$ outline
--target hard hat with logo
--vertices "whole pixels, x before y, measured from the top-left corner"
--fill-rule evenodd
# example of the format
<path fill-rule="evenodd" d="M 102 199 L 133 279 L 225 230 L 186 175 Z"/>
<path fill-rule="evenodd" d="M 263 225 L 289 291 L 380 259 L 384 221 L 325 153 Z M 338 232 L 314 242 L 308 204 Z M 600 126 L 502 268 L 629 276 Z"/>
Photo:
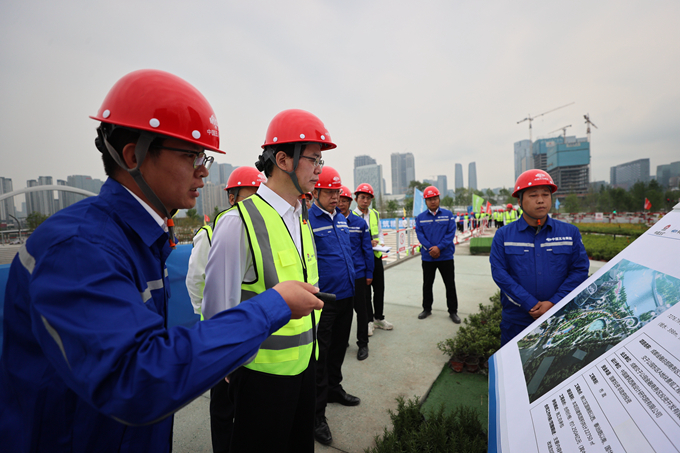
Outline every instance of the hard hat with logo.
<path fill-rule="evenodd" d="M 356 189 L 354 193 L 356 196 L 360 193 L 364 193 L 370 195 L 373 199 L 374 195 L 374 191 L 371 185 L 367 183 L 361 183 Z"/>
<path fill-rule="evenodd" d="M 312 114 L 306 111 L 298 109 L 289 109 L 281 112 L 274 117 L 269 125 L 262 148 L 271 145 L 300 142 L 311 142 L 320 144 L 322 150 L 326 150 L 336 148 L 326 128 L 319 118 Z"/>
<path fill-rule="evenodd" d="M 351 201 L 352 197 L 353 199 L 352 194 L 348 187 L 347 187 L 343 185 L 340 190 L 340 197 L 345 197 L 350 199 Z"/>
<path fill-rule="evenodd" d="M 546 172 L 542 170 L 535 169 L 531 170 L 527 170 L 520 175 L 517 180 L 514 187 L 513 197 L 519 198 L 519 193 L 526 189 L 539 186 L 549 186 L 551 193 L 556 192 L 558 188 L 554 183 L 552 177 Z"/>
<path fill-rule="evenodd" d="M 174 223 L 172 218 L 176 210 L 169 211 L 145 180 L 140 170 L 152 142 L 159 138 L 172 138 L 185 141 L 205 149 L 222 153 L 219 149 L 219 133 L 218 124 L 213 109 L 203 95 L 194 87 L 183 79 L 163 71 L 146 69 L 132 72 L 122 77 L 110 90 L 96 114 L 90 117 L 101 122 L 97 130 L 96 148 L 103 153 L 108 153 L 118 166 L 128 172 L 148 200 L 167 220 L 170 244 L 174 248 Z M 131 169 L 126 165 L 118 151 L 110 143 L 111 135 L 116 128 L 131 129 L 139 133 L 135 148 L 136 167 Z"/>
<path fill-rule="evenodd" d="M 434 186 L 429 186 L 423 191 L 423 195 L 424 199 L 432 198 L 435 197 L 440 196 L 440 193 L 438 189 Z"/>
<path fill-rule="evenodd" d="M 124 76 L 112 87 L 97 113 L 90 118 L 112 125 L 145 131 L 164 136 L 179 139 L 198 145 L 203 148 L 222 153 L 219 149 L 219 129 L 213 109 L 203 95 L 194 87 L 184 80 L 172 74 L 163 71 L 146 69 L 135 71 Z"/>
<path fill-rule="evenodd" d="M 240 187 L 259 187 L 261 183 L 266 182 L 267 178 L 254 167 L 239 167 L 232 171 L 228 179 L 225 190 Z"/>
<path fill-rule="evenodd" d="M 341 189 L 342 185 L 341 179 L 338 172 L 334 169 L 332 167 L 324 166 L 322 170 L 318 180 L 315 185 L 315 188 L 320 189 Z"/>

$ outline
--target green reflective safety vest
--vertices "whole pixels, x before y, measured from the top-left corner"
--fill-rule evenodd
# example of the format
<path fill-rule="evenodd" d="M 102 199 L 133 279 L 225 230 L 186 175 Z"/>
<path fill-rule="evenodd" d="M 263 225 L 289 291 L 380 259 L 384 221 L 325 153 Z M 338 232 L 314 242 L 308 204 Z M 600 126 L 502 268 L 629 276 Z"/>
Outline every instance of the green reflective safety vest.
<path fill-rule="evenodd" d="M 517 211 L 514 210 L 509 212 L 505 210 L 503 214 L 504 224 L 508 224 L 513 222 L 517 220 Z"/>
<path fill-rule="evenodd" d="M 245 301 L 283 281 L 294 280 L 306 282 L 318 286 L 318 273 L 315 243 L 309 222 L 300 219 L 302 258 L 283 220 L 276 211 L 257 194 L 237 204 L 249 242 L 256 274 L 256 281 L 241 284 L 241 300 Z M 268 337 L 262 344 L 254 360 L 245 366 L 251 370 L 277 375 L 293 376 L 302 373 L 308 366 L 315 343 L 315 327 L 311 314 L 300 319 L 292 319 L 284 326 Z M 320 320 L 321 310 L 315 310 L 315 319 Z M 318 344 L 315 353 L 318 358 Z"/>
<path fill-rule="evenodd" d="M 370 207 L 369 212 L 369 217 L 370 221 L 369 228 L 372 240 L 376 240 L 380 241 L 380 227 L 379 229 L 380 217 L 378 211 Z M 374 251 L 375 257 L 380 258 L 382 257 L 382 252 L 378 251 Z M 355 215 L 363 219 L 363 216 L 351 211 Z"/>

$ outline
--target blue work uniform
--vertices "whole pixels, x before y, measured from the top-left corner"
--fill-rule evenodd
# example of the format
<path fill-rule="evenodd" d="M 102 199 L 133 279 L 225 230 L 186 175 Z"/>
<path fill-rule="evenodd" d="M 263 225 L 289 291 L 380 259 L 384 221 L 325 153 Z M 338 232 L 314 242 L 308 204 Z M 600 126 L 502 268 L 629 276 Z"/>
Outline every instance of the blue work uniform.
<path fill-rule="evenodd" d="M 351 213 L 346 219 L 347 223 L 349 227 L 351 248 L 356 279 L 364 278 L 369 279 L 373 279 L 374 262 L 371 238 L 370 232 L 366 223 L 363 219 L 355 215 Z"/>
<path fill-rule="evenodd" d="M 290 310 L 277 291 L 268 291 L 189 329 L 184 327 L 168 327 L 169 280 L 165 263 L 171 251 L 167 233 L 128 190 L 113 179 L 108 179 L 97 196 L 86 199 L 54 214 L 36 230 L 12 262 L 6 294 L 4 316 L 4 349 L 0 364 L 0 437 L 3 451 L 20 452 L 48 451 L 53 452 L 131 451 L 168 452 L 172 446 L 173 413 L 195 399 L 256 353 L 261 343 L 290 320 Z"/>
<path fill-rule="evenodd" d="M 492 276 L 501 291 L 502 315 L 501 330 L 502 344 L 506 343 L 535 320 L 527 313 L 540 301 L 549 301 L 555 305 L 574 289 L 588 278 L 589 262 L 578 227 L 548 217 L 540 231 L 536 235 L 536 228 L 529 226 L 523 217 L 497 230 L 493 240 L 490 257 Z"/>
<path fill-rule="evenodd" d="M 325 304 L 318 323 L 317 336 L 319 347 L 319 352 L 316 368 L 316 405 L 315 415 L 318 421 L 325 416 L 325 410 L 329 397 L 339 397 L 345 394 L 341 384 L 343 378 L 341 370 L 347 347 L 352 324 L 355 287 L 355 273 L 350 242 L 350 230 L 345 216 L 336 208 L 333 218 L 315 203 L 309 210 L 309 219 L 315 240 L 319 273 L 319 291 L 336 294 L 336 300 Z"/>
<path fill-rule="evenodd" d="M 416 218 L 416 233 L 419 241 L 424 248 L 421 255 L 423 261 L 444 261 L 453 259 L 455 248 L 453 241 L 455 236 L 456 228 L 455 218 L 450 210 L 439 208 L 434 216 L 429 209 L 419 214 Z M 436 259 L 431 257 L 427 250 L 436 245 L 440 251 L 440 256 Z"/>

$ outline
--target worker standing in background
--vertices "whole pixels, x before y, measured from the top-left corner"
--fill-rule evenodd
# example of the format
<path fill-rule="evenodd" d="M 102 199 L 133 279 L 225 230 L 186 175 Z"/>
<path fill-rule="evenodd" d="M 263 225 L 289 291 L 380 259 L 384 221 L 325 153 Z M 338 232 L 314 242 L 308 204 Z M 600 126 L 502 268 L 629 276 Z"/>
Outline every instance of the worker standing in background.
<path fill-rule="evenodd" d="M 206 271 L 206 284 L 204 293 L 203 314 L 208 321 L 215 313 L 230 307 L 238 307 L 279 281 L 295 280 L 317 285 L 319 279 L 315 244 L 302 195 L 313 190 L 323 167 L 322 152 L 336 147 L 321 120 L 309 112 L 294 109 L 280 112 L 270 122 L 256 167 L 268 178 L 253 196 L 236 204 L 236 208 L 225 213 L 216 225 Z M 229 392 L 235 408 L 234 428 L 230 452 L 314 452 L 315 378 L 315 361 L 317 354 L 316 327 L 320 313 L 314 311 L 308 316 L 287 324 L 264 341 L 252 361 L 230 374 Z"/>
<path fill-rule="evenodd" d="M 225 189 L 228 193 L 230 208 L 218 214 L 213 221 L 213 225 L 205 225 L 199 229 L 193 239 L 193 246 L 189 261 L 186 283 L 187 288 L 195 313 L 200 314 L 203 321 L 202 309 L 203 293 L 205 285 L 205 272 L 214 228 L 221 216 L 234 207 L 236 203 L 249 197 L 255 193 L 262 182 L 267 180 L 263 174 L 253 167 L 237 167 L 230 175 Z M 210 417 L 211 439 L 214 453 L 229 453 L 233 428 L 234 408 L 229 396 L 229 383 L 223 378 L 210 391 Z"/>
<path fill-rule="evenodd" d="M 355 274 L 355 297 L 354 309 L 357 315 L 357 344 L 358 348 L 357 359 L 361 361 L 367 359 L 369 354 L 368 341 L 368 319 L 365 302 L 366 294 L 373 279 L 374 259 L 370 233 L 365 221 L 352 213 L 350 209 L 352 201 L 352 193 L 346 186 L 342 186 L 339 194 L 338 209 L 346 217 L 350 233 L 350 238 Z"/>
<path fill-rule="evenodd" d="M 509 202 L 506 207 L 506 211 L 503 212 L 503 221 L 505 225 L 509 224 L 517 220 L 518 220 L 518 216 L 517 213 L 518 212 L 513 209 L 513 205 Z"/>
<path fill-rule="evenodd" d="M 548 217 L 552 202 L 552 194 L 558 189 L 549 174 L 541 170 L 528 170 L 518 177 L 512 196 L 519 199 L 519 204 L 525 212 L 519 220 L 506 225 L 495 233 L 490 256 L 492 276 L 501 291 L 502 317 L 501 326 L 501 345 L 506 344 L 588 278 L 589 263 L 579 230 L 574 226 Z"/>
<path fill-rule="evenodd" d="M 0 368 L 0 440 L 4 452 L 167 452 L 172 450 L 173 413 L 204 393 L 258 351 L 260 344 L 292 318 L 299 318 L 322 306 L 312 285 L 299 282 L 283 282 L 231 310 L 218 313 L 211 319 L 191 327 L 168 327 L 169 279 L 165 263 L 175 243 L 172 214 L 177 210 L 193 208 L 213 159 L 206 151 L 219 152 L 219 131 L 213 109 L 197 89 L 179 77 L 159 70 L 138 70 L 123 77 L 112 87 L 93 119 L 100 122 L 95 143 L 101 154 L 108 179 L 97 196 L 89 197 L 59 211 L 39 226 L 19 251 L 10 268 L 4 308 L 4 340 Z"/>
<path fill-rule="evenodd" d="M 423 311 L 418 315 L 418 319 L 424 319 L 431 315 L 433 300 L 433 284 L 438 269 L 446 287 L 447 305 L 449 316 L 454 323 L 459 324 L 461 321 L 457 313 L 458 304 L 455 284 L 454 255 L 455 247 L 453 241 L 455 234 L 455 222 L 451 212 L 440 207 L 440 192 L 435 186 L 429 186 L 422 192 L 428 209 L 416 217 L 416 232 L 418 239 L 422 246 L 421 253 L 423 276 Z"/>
<path fill-rule="evenodd" d="M 368 336 L 372 336 L 374 328 L 379 328 L 385 330 L 392 330 L 394 325 L 386 320 L 384 314 L 384 269 L 382 261 L 382 252 L 378 251 L 374 251 L 374 269 L 373 280 L 370 285 L 373 290 L 373 304 L 371 300 L 371 290 L 368 289 L 366 298 L 367 308 L 367 315 L 369 320 L 368 327 Z M 379 246 L 384 246 L 384 243 L 379 213 L 376 209 L 370 207 L 374 197 L 374 192 L 372 186 L 366 183 L 361 183 L 355 191 L 355 198 L 357 205 L 353 213 L 363 218 L 367 224 L 371 235 L 372 243 L 373 247 Z"/>
<path fill-rule="evenodd" d="M 340 189 L 342 185 L 340 176 L 336 170 L 330 167 L 324 167 L 313 191 L 314 203 L 308 214 L 316 246 L 319 271 L 319 291 L 336 295 L 336 300 L 327 302 L 321 315 L 318 326 L 319 355 L 316 372 L 316 410 L 314 435 L 316 440 L 325 445 L 332 444 L 332 436 L 325 415 L 326 403 L 339 403 L 346 406 L 355 406 L 360 404 L 360 399 L 346 392 L 341 384 L 343 378 L 341 370 L 350 334 L 353 314 L 355 274 L 350 242 L 350 232 L 346 218 L 337 208 Z"/>

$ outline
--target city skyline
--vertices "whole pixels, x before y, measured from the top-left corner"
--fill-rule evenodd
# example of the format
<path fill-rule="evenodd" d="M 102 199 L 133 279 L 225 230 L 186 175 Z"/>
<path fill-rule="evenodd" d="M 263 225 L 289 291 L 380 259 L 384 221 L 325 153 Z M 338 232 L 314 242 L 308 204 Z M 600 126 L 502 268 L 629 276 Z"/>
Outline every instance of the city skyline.
<path fill-rule="evenodd" d="M 162 8 L 142 7 L 131 17 L 122 10 L 103 3 L 68 0 L 34 7 L 30 2 L 4 2 L 0 15 L 2 98 L 0 109 L 0 138 L 4 146 L 2 176 L 12 178 L 16 188 L 42 174 L 61 180 L 74 173 L 104 179 L 100 155 L 93 145 L 96 123 L 91 118 L 117 79 L 134 70 L 148 68 L 167 70 L 187 80 L 206 96 L 216 112 L 224 155 L 216 155 L 216 162 L 253 166 L 270 120 L 286 108 L 302 108 L 321 118 L 338 148 L 324 153 L 324 160 L 346 178 L 352 178 L 352 157 L 368 153 L 384 166 L 387 187 L 393 186 L 387 164 L 392 153 L 412 153 L 417 161 L 416 180 L 440 174 L 454 178 L 456 163 L 478 162 L 478 187 L 509 187 L 514 183 L 512 143 L 529 138 L 528 122 L 517 123 L 530 115 L 533 139 L 546 138 L 555 130 L 570 124 L 569 135 L 586 136 L 585 113 L 597 127 L 591 129 L 592 181 L 607 180 L 611 166 L 649 156 L 651 169 L 677 161 L 680 148 L 680 88 L 679 3 L 675 1 L 587 2 L 578 0 L 564 5 L 526 1 L 481 4 L 435 1 L 419 5 L 379 1 L 367 3 L 321 3 L 310 9 L 308 2 L 212 3 L 208 5 L 171 3 Z M 566 23 L 579 33 L 553 33 Z M 201 23 L 198 34 L 185 24 Z M 543 116 L 539 115 L 570 103 L 574 103 Z"/>

